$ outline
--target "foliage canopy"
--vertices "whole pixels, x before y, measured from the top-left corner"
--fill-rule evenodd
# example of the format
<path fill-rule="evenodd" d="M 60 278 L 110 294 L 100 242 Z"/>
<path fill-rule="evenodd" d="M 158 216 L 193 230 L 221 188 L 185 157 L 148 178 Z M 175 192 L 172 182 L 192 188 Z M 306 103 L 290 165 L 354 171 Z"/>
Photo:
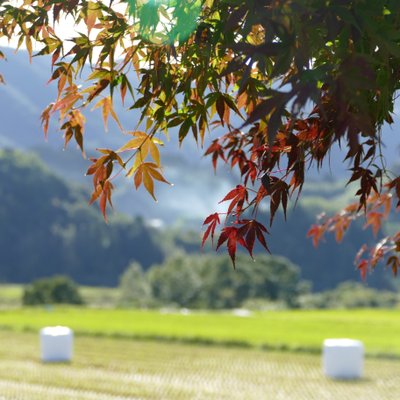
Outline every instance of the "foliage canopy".
<path fill-rule="evenodd" d="M 168 182 L 162 171 L 160 149 L 169 131 L 176 132 L 181 142 L 190 134 L 202 145 L 207 131 L 216 128 L 225 129 L 226 133 L 214 139 L 206 151 L 216 169 L 219 161 L 239 170 L 242 181 L 221 200 L 228 204 L 217 246 L 226 245 L 233 262 L 238 244 L 252 253 L 256 239 L 267 250 L 267 228 L 256 218 L 261 203 L 269 203 L 271 225 L 278 209 L 286 210 L 289 197 L 300 194 L 309 167 L 322 167 L 334 142 L 346 149 L 346 158 L 351 164 L 349 181 L 359 184 L 358 201 L 338 214 L 312 227 L 309 233 L 316 245 L 326 231 L 334 231 L 339 242 L 354 219 L 364 215 L 367 224 L 377 233 L 384 218 L 389 216 L 393 200 L 397 207 L 400 203 L 400 178 L 388 170 L 383 154 L 381 128 L 386 123 L 391 124 L 396 94 L 399 87 L 400 55 L 400 3 L 396 0 L 210 0 L 183 1 L 164 0 L 95 1 L 25 0 L 20 2 L 4 1 L 0 7 L 0 37 L 17 38 L 19 47 L 24 43 L 32 57 L 34 41 L 41 46 L 36 55 L 51 54 L 52 73 L 50 81 L 58 85 L 58 97 L 42 113 L 44 132 L 48 131 L 50 117 L 58 114 L 66 145 L 73 138 L 84 153 L 84 112 L 92 107 L 101 109 L 106 129 L 108 117 L 112 117 L 127 135 L 126 143 L 118 149 L 99 149 L 99 156 L 93 159 L 87 174 L 94 176 L 92 202 L 98 200 L 105 218 L 107 204 L 111 204 L 114 177 L 122 170 L 138 189 L 141 185 L 155 198 L 154 181 Z M 395 273 L 399 267 L 400 233 L 381 240 L 367 257 L 359 253 L 358 265 L 363 275 L 385 257 Z M 141 118 L 126 130 L 121 125 L 112 105 L 118 96 L 127 108 L 140 110 Z M 78 34 L 66 43 L 57 35 L 57 26 L 67 15 L 77 24 Z M 203 243 L 214 234 L 221 221 L 221 212 L 206 217 Z"/>

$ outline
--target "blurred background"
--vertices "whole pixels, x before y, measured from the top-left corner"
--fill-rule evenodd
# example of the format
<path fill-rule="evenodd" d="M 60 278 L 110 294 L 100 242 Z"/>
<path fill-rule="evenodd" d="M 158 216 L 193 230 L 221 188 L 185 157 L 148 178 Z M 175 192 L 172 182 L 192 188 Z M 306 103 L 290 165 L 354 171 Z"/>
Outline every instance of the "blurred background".
<path fill-rule="evenodd" d="M 0 64 L 6 83 L 0 89 L 0 342 L 0 393 L 6 398 L 109 399 L 149 398 L 154 399 L 276 399 L 354 399 L 395 399 L 399 382 L 396 370 L 400 353 L 398 312 L 400 301 L 399 280 L 381 265 L 363 283 L 352 261 L 361 245 L 377 239 L 360 223 L 353 225 L 340 246 L 329 236 L 316 250 L 305 234 L 321 212 L 334 213 L 354 199 L 354 188 L 345 185 L 346 166 L 339 148 L 333 149 L 329 161 L 321 171 L 312 171 L 297 205 L 291 204 L 286 223 L 282 215 L 277 216 L 267 239 L 272 256 L 258 248 L 253 261 L 247 254 L 239 254 L 235 271 L 225 252 L 217 252 L 209 245 L 201 248 L 202 223 L 209 214 L 222 209 L 218 203 L 238 181 L 238 177 L 222 164 L 214 174 L 210 160 L 203 157 L 204 150 L 188 138 L 180 149 L 173 133 L 160 153 L 165 176 L 174 186 L 159 184 L 156 188 L 157 203 L 143 190 L 136 191 L 132 181 L 119 177 L 107 225 L 96 205 L 89 206 L 91 178 L 84 175 L 90 163 L 73 144 L 64 150 L 62 136 L 54 119 L 51 123 L 48 140 L 44 138 L 40 123 L 40 113 L 56 96 L 55 88 L 46 82 L 51 74 L 49 59 L 39 57 L 30 64 L 26 52 L 3 49 L 8 59 Z M 362 338 L 367 348 L 366 379 L 351 383 L 334 383 L 321 376 L 319 354 L 322 340 L 329 336 Z M 76 356 L 71 365 L 46 366 L 38 363 L 37 332 L 43 325 L 69 325 L 77 335 Z M 118 148 L 126 138 L 111 121 L 105 134 L 100 109 L 87 113 L 85 140 L 87 157 L 96 155 L 96 148 Z M 399 148 L 394 136 L 397 125 L 383 132 L 388 164 L 392 170 L 399 170 Z M 134 129 L 138 115 L 117 105 L 116 110 L 125 129 Z M 400 230 L 398 216 L 393 215 L 383 228 L 381 235 Z M 220 132 L 210 132 L 205 145 L 217 136 Z M 264 220 L 267 226 L 269 218 L 266 207 Z"/>

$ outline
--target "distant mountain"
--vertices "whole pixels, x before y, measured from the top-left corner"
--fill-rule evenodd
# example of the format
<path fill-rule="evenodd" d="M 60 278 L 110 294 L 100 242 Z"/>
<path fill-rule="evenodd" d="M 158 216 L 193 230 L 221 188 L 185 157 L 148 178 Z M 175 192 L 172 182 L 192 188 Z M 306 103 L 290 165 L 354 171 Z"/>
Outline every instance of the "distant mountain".
<path fill-rule="evenodd" d="M 55 175 L 35 156 L 16 151 L 0 150 L 0 281 L 25 283 L 37 278 L 57 274 L 67 274 L 80 283 L 92 285 L 117 285 L 119 276 L 131 261 L 140 262 L 145 269 L 152 264 L 162 261 L 164 254 L 160 244 L 156 241 L 153 231 L 147 227 L 142 219 L 116 216 L 107 226 L 96 207 L 89 207 L 86 200 L 87 194 L 78 186 L 69 184 Z"/>

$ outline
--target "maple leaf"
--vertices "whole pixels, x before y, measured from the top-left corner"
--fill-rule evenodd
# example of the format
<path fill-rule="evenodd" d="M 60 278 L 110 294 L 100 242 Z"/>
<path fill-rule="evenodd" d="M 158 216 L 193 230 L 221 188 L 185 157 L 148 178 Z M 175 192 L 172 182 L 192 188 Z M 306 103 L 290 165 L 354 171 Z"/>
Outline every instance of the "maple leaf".
<path fill-rule="evenodd" d="M 248 161 L 245 166 L 241 169 L 241 174 L 244 178 L 244 184 L 247 185 L 249 178 L 251 182 L 254 185 L 256 179 L 258 174 L 258 169 L 257 165 L 253 162 L 252 161 Z"/>
<path fill-rule="evenodd" d="M 362 208 L 366 211 L 367 205 L 367 201 L 370 195 L 372 190 L 376 193 L 380 193 L 377 187 L 377 180 L 375 175 L 374 177 L 371 170 L 360 167 L 352 168 L 353 173 L 347 184 L 348 184 L 357 180 L 360 180 L 360 189 L 356 192 L 356 196 L 360 196 L 358 211 Z"/>
<path fill-rule="evenodd" d="M 101 182 L 96 185 L 91 197 L 89 204 L 93 204 L 96 200 L 100 198 L 99 205 L 101 211 L 106 222 L 108 222 L 107 211 L 106 213 L 107 201 L 112 208 L 112 193 L 113 187 L 112 183 L 108 180 L 101 180 Z M 103 177 L 106 175 L 102 173 L 104 173 L 105 169 L 103 165 L 102 167 L 104 168 L 100 168 L 96 171 Z"/>
<path fill-rule="evenodd" d="M 258 207 L 261 201 L 268 195 L 268 191 L 267 190 L 262 183 L 259 188 L 256 195 L 255 199 L 253 200 L 255 204 L 255 207 Z"/>
<path fill-rule="evenodd" d="M 92 111 L 96 109 L 101 107 L 102 109 L 102 113 L 104 126 L 106 133 L 108 130 L 108 118 L 110 114 L 117 124 L 120 129 L 123 130 L 122 126 L 114 109 L 112 100 L 110 96 L 106 97 L 105 97 L 98 102 L 92 109 Z"/>
<path fill-rule="evenodd" d="M 111 194 L 113 189 L 113 187 L 112 183 L 108 180 L 106 180 L 103 185 L 102 192 L 99 203 L 100 209 L 106 222 L 108 222 L 108 220 L 106 212 L 107 202 L 109 203 L 112 208 L 113 204 L 112 206 Z"/>
<path fill-rule="evenodd" d="M 54 105 L 54 103 L 50 103 L 43 111 L 41 115 L 41 122 L 42 124 L 45 137 L 47 140 L 49 124 L 52 110 Z"/>
<path fill-rule="evenodd" d="M 98 158 L 91 158 L 92 164 L 88 169 L 86 175 L 93 175 L 93 186 L 94 188 L 89 204 L 91 204 L 100 198 L 100 209 L 107 223 L 106 207 L 108 202 L 112 208 L 112 199 L 111 201 L 113 186 L 109 179 L 111 177 L 113 169 L 113 163 L 116 161 L 122 168 L 124 164 L 122 159 L 114 151 L 106 149 L 99 149 L 97 150 L 105 155 Z"/>
<path fill-rule="evenodd" d="M 58 46 L 55 52 L 53 53 L 51 61 L 51 66 L 53 67 L 59 58 L 61 54 L 62 46 L 60 46 L 62 45 Z"/>
<path fill-rule="evenodd" d="M 90 33 L 94 26 L 95 26 L 98 12 L 98 9 L 96 4 L 92 2 L 89 2 L 88 5 L 87 12 L 84 20 L 88 30 L 88 34 L 90 34 Z"/>
<path fill-rule="evenodd" d="M 287 205 L 289 193 L 289 185 L 282 180 L 275 178 L 270 177 L 275 181 L 271 186 L 269 193 L 271 197 L 270 206 L 270 225 L 272 225 L 273 220 L 280 203 L 282 203 L 282 207 L 284 212 L 285 220 L 286 216 Z"/>
<path fill-rule="evenodd" d="M 219 237 L 216 249 L 218 250 L 226 241 L 227 243 L 227 248 L 234 267 L 235 267 L 235 259 L 237 246 L 238 244 L 247 250 L 252 258 L 253 256 L 253 251 L 255 240 L 256 238 L 265 249 L 269 252 L 269 250 L 264 237 L 265 233 L 268 233 L 267 229 L 260 223 L 255 220 L 240 220 L 235 223 L 236 226 L 231 226 L 223 228 Z"/>
<path fill-rule="evenodd" d="M 163 142 L 156 138 L 146 134 L 145 132 L 139 131 L 135 131 L 131 132 L 127 132 L 131 135 L 135 137 L 130 140 L 117 150 L 117 152 L 122 152 L 134 150 L 139 150 L 136 163 L 140 163 L 144 161 L 148 155 L 150 152 L 150 154 L 157 166 L 160 166 L 160 152 L 157 145 L 163 146 Z"/>
<path fill-rule="evenodd" d="M 65 96 L 57 100 L 53 106 L 52 112 L 60 111 L 61 118 L 64 118 L 67 113 L 72 109 L 75 103 L 83 98 L 83 97 L 79 92 L 77 85 L 73 84 L 64 90 Z"/>
<path fill-rule="evenodd" d="M 264 235 L 268 232 L 264 225 L 253 219 L 254 220 L 242 220 L 238 223 L 244 224 L 239 228 L 238 235 L 241 238 L 243 238 L 244 246 L 248 251 L 251 257 L 253 258 L 253 250 L 256 237 L 261 244 L 270 254 L 270 251 L 265 240 Z"/>
<path fill-rule="evenodd" d="M 350 225 L 350 220 L 347 218 L 343 216 L 343 217 L 337 219 L 333 227 L 333 229 L 335 233 L 335 238 L 338 243 L 340 243 L 343 239 L 344 233 L 346 232 Z"/>
<path fill-rule="evenodd" d="M 313 246 L 316 248 L 323 237 L 325 230 L 323 226 L 319 225 L 313 224 L 307 233 L 307 238 L 312 238 Z"/>
<path fill-rule="evenodd" d="M 220 220 L 218 212 L 210 215 L 204 220 L 203 225 L 203 226 L 208 224 L 208 226 L 203 236 L 202 241 L 202 247 L 204 247 L 205 242 L 210 234 L 211 233 L 212 244 L 213 243 L 216 226 L 220 224 Z"/>
<path fill-rule="evenodd" d="M 218 158 L 221 158 L 225 163 L 226 161 L 226 157 L 225 159 L 224 151 L 222 146 L 219 142 L 218 140 L 214 140 L 204 154 L 205 155 L 212 155 L 212 162 L 214 169 L 214 171 L 216 171 Z"/>
<path fill-rule="evenodd" d="M 357 268 L 360 272 L 361 277 L 364 281 L 366 280 L 366 276 L 368 271 L 368 268 L 369 264 L 367 260 L 363 259 L 358 263 Z"/>
<path fill-rule="evenodd" d="M 225 116 L 225 108 L 227 108 L 225 105 L 224 97 L 222 96 L 223 95 L 219 96 L 216 102 L 216 109 L 220 118 L 222 125 L 224 125 L 224 122 L 228 122 L 227 123 L 229 122 L 229 118 L 228 117 L 228 121 L 226 121 Z"/>
<path fill-rule="evenodd" d="M 383 216 L 384 218 L 384 214 L 379 212 L 372 211 L 367 213 L 366 218 L 366 222 L 363 228 L 367 228 L 368 226 L 372 226 L 372 230 L 375 237 L 376 237 L 381 227 L 382 221 Z"/>
<path fill-rule="evenodd" d="M 65 142 L 64 146 L 67 147 L 68 144 L 73 136 L 81 151 L 83 156 L 86 158 L 83 145 L 83 138 L 85 123 L 85 118 L 79 110 L 71 110 L 67 116 L 68 120 L 61 126 L 61 130 L 64 130 L 64 138 Z"/>
<path fill-rule="evenodd" d="M 244 202 L 248 200 L 248 193 L 246 187 L 245 187 L 241 185 L 237 185 L 235 189 L 231 190 L 219 203 L 220 203 L 231 200 L 231 202 L 228 208 L 227 214 L 230 215 L 235 207 L 236 207 L 235 211 L 237 215 L 241 214 L 243 208 Z"/>
<path fill-rule="evenodd" d="M 159 166 L 153 163 L 144 162 L 139 165 L 134 172 L 128 173 L 130 174 L 134 173 L 134 183 L 137 190 L 142 183 L 143 183 L 148 193 L 152 196 L 155 201 L 157 200 L 154 194 L 154 180 L 160 181 L 165 183 L 170 184 L 162 175 L 158 170 Z"/>
<path fill-rule="evenodd" d="M 217 245 L 216 249 L 218 250 L 223 243 L 227 242 L 227 246 L 228 252 L 233 264 L 234 269 L 236 265 L 235 262 L 236 250 L 238 241 L 245 248 L 245 244 L 242 238 L 238 236 L 238 228 L 233 226 L 231 227 L 224 227 L 221 232 Z"/>

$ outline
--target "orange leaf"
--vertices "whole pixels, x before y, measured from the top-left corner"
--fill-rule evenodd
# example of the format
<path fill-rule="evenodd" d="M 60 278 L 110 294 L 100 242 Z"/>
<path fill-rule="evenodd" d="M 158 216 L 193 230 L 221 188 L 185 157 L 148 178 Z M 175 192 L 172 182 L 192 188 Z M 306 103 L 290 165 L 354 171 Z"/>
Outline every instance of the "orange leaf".
<path fill-rule="evenodd" d="M 134 176 L 134 182 L 136 189 L 138 189 L 142 182 L 142 171 L 140 167 L 139 167 L 136 172 Z"/>
<path fill-rule="evenodd" d="M 141 149 L 137 156 L 139 157 L 139 161 L 143 162 L 146 158 L 150 151 L 152 157 L 158 166 L 160 165 L 160 158 L 159 151 L 155 143 L 162 144 L 162 142 L 155 138 L 141 131 L 135 131 L 133 132 L 129 132 L 130 135 L 135 136 L 135 138 L 130 140 L 117 150 L 117 152 L 129 151 L 130 150 Z"/>
<path fill-rule="evenodd" d="M 89 201 L 89 204 L 91 204 L 95 202 L 101 194 L 102 192 L 102 188 L 100 184 L 99 185 L 98 184 L 93 192 L 91 197 Z"/>
<path fill-rule="evenodd" d="M 107 223 L 108 221 L 106 212 L 106 208 L 107 202 L 109 203 L 112 208 L 111 194 L 112 188 L 113 190 L 113 185 L 107 179 L 104 184 L 103 188 L 103 192 L 102 196 L 100 200 L 100 208 L 105 219 Z"/>
<path fill-rule="evenodd" d="M 146 139 L 140 138 L 135 138 L 130 140 L 117 150 L 117 152 L 122 152 L 130 150 L 138 149 L 139 147 L 143 145 L 143 144 Z"/>
<path fill-rule="evenodd" d="M 149 167 L 148 170 L 152 177 L 157 180 L 161 182 L 168 183 L 169 185 L 169 183 L 156 168 L 157 166 L 154 164 L 148 164 L 150 165 L 154 165 L 154 167 L 152 166 Z"/>
<path fill-rule="evenodd" d="M 314 247 L 317 247 L 320 241 L 324 234 L 324 229 L 322 226 L 313 224 L 307 233 L 307 238 L 311 237 L 313 242 Z"/>
<path fill-rule="evenodd" d="M 148 192 L 153 198 L 155 201 L 156 199 L 156 198 L 154 194 L 154 184 L 153 179 L 148 170 L 144 168 L 143 173 L 143 182 L 145 187 Z"/>
<path fill-rule="evenodd" d="M 381 227 L 382 219 L 384 215 L 384 214 L 379 212 L 371 211 L 366 216 L 367 221 L 363 228 L 365 228 L 371 225 L 374 236 L 376 237 Z"/>
<path fill-rule="evenodd" d="M 143 183 L 146 189 L 151 196 L 156 200 L 154 193 L 154 184 L 153 179 L 166 183 L 169 183 L 162 175 L 157 169 L 160 167 L 153 163 L 143 162 L 134 169 L 135 167 L 132 168 L 128 174 L 130 176 L 135 170 L 134 181 L 136 189 Z"/>
<path fill-rule="evenodd" d="M 116 122 L 121 130 L 123 130 L 122 126 L 114 110 L 112 100 L 110 96 L 102 98 L 92 109 L 93 110 L 97 108 L 102 107 L 102 113 L 104 126 L 106 131 L 108 131 L 108 118 L 111 113 L 112 118 L 116 121 Z"/>
<path fill-rule="evenodd" d="M 85 23 L 88 29 L 88 33 L 90 33 L 94 26 L 95 26 L 97 17 L 97 7 L 95 3 L 89 1 L 87 9 L 87 14 L 85 19 Z"/>
<path fill-rule="evenodd" d="M 45 137 L 47 140 L 49 124 L 51 111 L 52 111 L 54 103 L 49 104 L 42 113 L 41 116 L 41 122 L 42 124 Z"/>
<path fill-rule="evenodd" d="M 343 239 L 344 233 L 346 232 L 350 225 L 350 220 L 344 216 L 340 216 L 337 220 L 333 228 L 335 232 L 335 238 L 338 243 L 340 243 Z"/>
<path fill-rule="evenodd" d="M 82 99 L 82 95 L 79 93 L 78 88 L 76 85 L 71 85 L 64 91 L 66 95 L 62 98 L 57 100 L 53 107 L 53 112 L 57 111 L 61 111 L 60 112 L 62 119 L 67 113 L 74 105 L 78 100 Z"/>

